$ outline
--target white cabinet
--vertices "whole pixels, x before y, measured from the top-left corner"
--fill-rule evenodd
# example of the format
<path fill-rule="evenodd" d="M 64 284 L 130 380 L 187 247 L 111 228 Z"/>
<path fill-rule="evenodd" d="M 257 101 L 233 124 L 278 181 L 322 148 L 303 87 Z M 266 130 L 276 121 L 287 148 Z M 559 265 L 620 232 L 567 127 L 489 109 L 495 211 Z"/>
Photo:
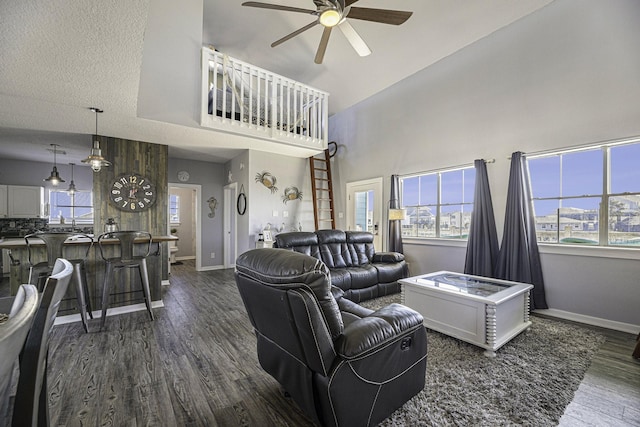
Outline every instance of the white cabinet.
<path fill-rule="evenodd" d="M 38 218 L 42 216 L 42 211 L 44 196 L 44 187 L 22 186 L 6 185 L 7 194 L 4 199 L 6 202 L 6 213 L 5 217 L 12 218 Z"/>
<path fill-rule="evenodd" d="M 7 191 L 8 191 L 6 185 L 0 185 L 0 218 L 8 217 L 7 216 L 7 212 L 8 214 L 7 207 L 8 195 Z"/>

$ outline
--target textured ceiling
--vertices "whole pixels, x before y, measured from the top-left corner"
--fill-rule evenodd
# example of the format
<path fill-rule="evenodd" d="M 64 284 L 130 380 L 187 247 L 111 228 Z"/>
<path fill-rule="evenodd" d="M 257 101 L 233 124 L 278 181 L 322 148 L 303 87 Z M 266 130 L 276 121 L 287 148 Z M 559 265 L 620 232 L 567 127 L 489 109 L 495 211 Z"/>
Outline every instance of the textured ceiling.
<path fill-rule="evenodd" d="M 7 0 L 0 3 L 0 157 L 50 161 L 49 143 L 60 143 L 69 154 L 67 161 L 77 162 L 87 154 L 95 128 L 95 117 L 88 107 L 97 106 L 106 112 L 100 116 L 99 134 L 167 144 L 171 156 L 221 162 L 252 146 L 245 139 L 227 135 L 219 136 L 194 124 L 190 126 L 168 122 L 140 114 L 140 82 L 143 59 L 160 58 L 171 61 L 178 53 L 162 49 L 145 50 L 145 35 L 164 30 L 167 25 L 188 25 L 171 13 L 170 0 L 82 0 L 57 0 L 49 2 L 30 0 Z M 269 48 L 271 42 L 311 22 L 312 17 L 301 14 L 244 7 L 236 0 L 203 0 L 199 18 L 203 22 L 202 37 L 197 46 L 210 44 L 229 55 L 330 92 L 330 111 L 336 112 L 348 107 L 532 12 L 547 4 L 552 0 L 402 0 L 360 0 L 357 6 L 409 10 L 415 13 L 404 25 L 394 26 L 353 20 L 349 21 L 371 47 L 372 55 L 361 59 L 337 30 L 333 33 L 322 65 L 314 64 L 313 59 L 322 28 L 316 27 L 276 48 Z M 274 0 L 270 2 L 313 9 L 312 0 Z M 166 15 L 159 19 L 150 20 L 150 11 Z M 190 0 L 185 5 L 200 7 L 200 1 Z"/>

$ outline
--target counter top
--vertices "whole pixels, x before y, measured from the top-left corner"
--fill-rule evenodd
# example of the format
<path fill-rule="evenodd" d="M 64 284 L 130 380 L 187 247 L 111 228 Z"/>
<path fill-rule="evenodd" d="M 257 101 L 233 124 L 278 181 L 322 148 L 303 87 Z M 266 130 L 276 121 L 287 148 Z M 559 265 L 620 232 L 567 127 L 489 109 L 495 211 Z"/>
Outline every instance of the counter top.
<path fill-rule="evenodd" d="M 27 247 L 26 242 L 24 238 L 9 238 L 0 240 L 0 249 L 10 249 L 22 247 Z M 157 243 L 172 241 L 179 241 L 178 237 L 170 235 L 161 235 L 157 236 L 152 236 L 152 242 Z M 86 240 L 79 239 L 80 240 L 71 240 L 65 244 L 85 244 L 90 243 Z M 105 239 L 101 242 L 104 244 L 115 244 L 119 241 L 116 239 Z M 33 239 L 33 246 L 44 245 L 44 241 Z M 139 239 L 140 243 L 147 242 L 144 238 Z M 94 243 L 97 243 L 97 238 L 94 238 Z"/>

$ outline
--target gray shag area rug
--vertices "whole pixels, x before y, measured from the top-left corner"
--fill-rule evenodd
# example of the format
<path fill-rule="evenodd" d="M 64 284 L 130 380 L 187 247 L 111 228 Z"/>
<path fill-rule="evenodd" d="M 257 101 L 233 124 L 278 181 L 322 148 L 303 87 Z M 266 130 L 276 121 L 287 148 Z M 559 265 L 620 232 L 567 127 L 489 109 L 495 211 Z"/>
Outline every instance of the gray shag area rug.
<path fill-rule="evenodd" d="M 381 426 L 556 426 L 566 407 L 570 403 L 594 356 L 606 339 L 603 335 L 580 326 L 533 316 L 530 328 L 499 349 L 495 358 L 484 357 L 484 349 L 427 329 L 428 343 L 426 382 L 425 388 L 383 422 Z M 371 309 L 377 309 L 393 302 L 400 302 L 400 295 L 396 294 L 364 302 L 360 304 Z"/>

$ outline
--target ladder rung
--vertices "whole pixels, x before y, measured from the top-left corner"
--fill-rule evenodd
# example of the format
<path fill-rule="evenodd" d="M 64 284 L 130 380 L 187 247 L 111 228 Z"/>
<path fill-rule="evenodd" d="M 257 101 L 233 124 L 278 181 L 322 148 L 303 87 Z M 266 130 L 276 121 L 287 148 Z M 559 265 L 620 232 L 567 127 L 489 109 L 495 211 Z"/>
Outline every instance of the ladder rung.
<path fill-rule="evenodd" d="M 316 191 L 325 191 L 329 192 L 331 190 L 324 188 L 316 188 Z"/>

